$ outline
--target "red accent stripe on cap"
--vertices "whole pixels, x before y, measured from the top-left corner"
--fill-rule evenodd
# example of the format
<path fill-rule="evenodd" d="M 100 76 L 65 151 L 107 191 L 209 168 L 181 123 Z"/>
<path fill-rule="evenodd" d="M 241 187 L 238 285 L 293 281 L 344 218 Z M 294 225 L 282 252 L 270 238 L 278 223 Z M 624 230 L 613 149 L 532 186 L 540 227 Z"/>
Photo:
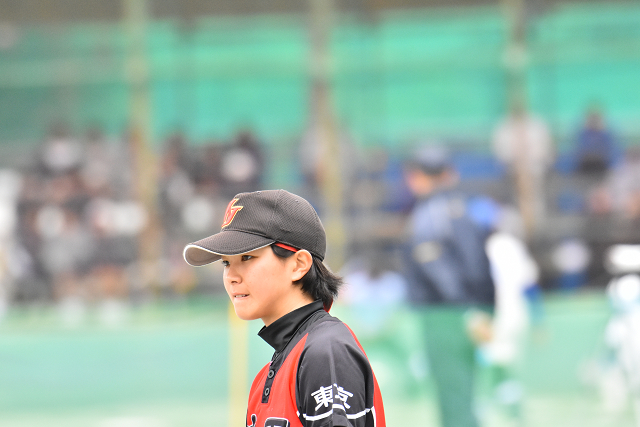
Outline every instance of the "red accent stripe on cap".
<path fill-rule="evenodd" d="M 276 242 L 275 245 L 284 249 L 288 250 L 292 252 L 296 252 L 299 250 L 291 246 L 278 242 Z"/>

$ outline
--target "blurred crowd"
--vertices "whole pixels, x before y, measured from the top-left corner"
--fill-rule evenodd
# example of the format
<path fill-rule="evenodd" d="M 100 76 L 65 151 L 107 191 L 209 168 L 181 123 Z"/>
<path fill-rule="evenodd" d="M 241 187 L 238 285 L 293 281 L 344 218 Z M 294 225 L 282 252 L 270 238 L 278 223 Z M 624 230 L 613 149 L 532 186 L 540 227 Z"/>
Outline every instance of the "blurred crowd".
<path fill-rule="evenodd" d="M 221 291 L 218 272 L 188 269 L 182 261 L 183 245 L 216 229 L 228 201 L 236 193 L 264 188 L 273 157 L 266 154 L 265 145 L 249 130 L 240 130 L 232 140 L 193 144 L 180 133 L 173 134 L 155 151 L 156 201 L 154 206 L 143 205 L 138 183 L 139 161 L 128 137 L 108 138 L 96 126 L 77 136 L 61 125 L 56 125 L 24 166 L 4 169 L 1 174 L 0 247 L 0 300 L 5 308 L 9 302 L 57 301 L 63 303 L 120 300 L 187 294 L 197 288 L 197 292 Z M 486 154 L 450 149 L 462 189 L 483 193 L 495 202 L 494 209 L 507 214 L 498 215 L 478 206 L 477 215 L 484 216 L 495 231 L 508 222 L 514 236 L 530 246 L 541 265 L 543 281 L 551 277 L 557 281 L 543 283 L 544 287 L 576 288 L 588 281 L 589 267 L 600 261 L 593 259 L 589 220 L 584 228 L 558 234 L 551 250 L 537 258 L 535 252 L 536 230 L 550 228 L 551 220 L 564 214 L 633 227 L 640 219 L 640 149 L 632 144 L 623 145 L 607 123 L 603 111 L 595 107 L 586 111 L 583 124 L 576 132 L 570 151 L 559 154 L 545 121 L 527 112 L 522 106 L 514 105 L 505 119 L 496 125 L 488 164 Z M 405 184 L 403 164 L 407 153 L 378 147 L 360 148 L 346 137 L 341 139 L 343 200 L 346 246 L 345 272 L 371 265 L 373 277 L 380 278 L 385 270 L 398 272 L 396 248 L 401 238 L 404 222 L 415 200 Z M 317 142 L 301 139 L 296 167 L 299 179 L 292 187 L 322 211 L 322 174 Z M 541 228 L 528 230 L 519 185 L 526 181 L 533 204 L 532 211 Z M 151 262 L 140 255 L 148 241 L 142 237 L 147 228 L 156 227 L 159 260 Z M 606 235 L 606 229 L 599 229 L 596 243 L 609 244 Z M 395 290 L 398 278 L 390 279 Z M 626 238 L 633 239 L 634 233 L 625 233 Z M 384 261 L 371 263 L 367 258 Z"/>
<path fill-rule="evenodd" d="M 236 193 L 262 187 L 265 164 L 261 146 L 250 132 L 241 132 L 231 141 L 217 141 L 196 147 L 191 146 L 179 135 L 171 136 L 157 156 L 155 205 L 143 204 L 138 183 L 140 170 L 137 154 L 128 138 L 109 139 L 97 128 L 89 129 L 83 136 L 75 136 L 65 126 L 56 125 L 23 167 L 4 169 L 0 175 L 1 200 L 0 217 L 0 306 L 4 312 L 9 303 L 59 302 L 72 318 L 81 316 L 84 305 L 94 302 L 113 304 L 130 299 L 134 301 L 160 295 L 183 295 L 196 285 L 196 277 L 182 263 L 182 249 L 192 236 L 200 236 L 215 228 L 214 223 L 223 212 L 230 197 Z M 141 256 L 148 241 L 142 236 L 155 227 L 160 259 L 150 262 Z M 212 273 L 212 282 L 205 281 L 200 289 L 215 288 L 220 278 Z"/>
<path fill-rule="evenodd" d="M 546 120 L 526 110 L 522 104 L 514 103 L 503 119 L 496 123 L 490 142 L 491 151 L 487 153 L 460 147 L 446 140 L 416 144 L 402 158 L 395 158 L 391 152 L 373 152 L 352 180 L 350 200 L 357 205 L 360 201 L 365 210 L 351 212 L 350 230 L 364 229 L 361 233 L 355 232 L 353 250 L 358 251 L 359 236 L 374 237 L 387 234 L 386 242 L 398 241 L 403 222 L 415 201 L 403 181 L 403 163 L 422 147 L 436 145 L 448 147 L 460 190 L 471 195 L 484 196 L 492 203 L 474 205 L 474 214 L 494 232 L 507 231 L 526 245 L 540 271 L 540 285 L 545 289 L 574 290 L 583 286 L 604 287 L 608 281 L 603 258 L 607 248 L 616 243 L 639 243 L 640 149 L 637 141 L 622 139 L 613 129 L 601 107 L 595 105 L 587 107 L 574 133 L 562 140 L 556 139 Z M 378 216 L 369 222 L 363 212 Z M 368 168 L 378 170 L 373 173 L 362 173 Z M 384 218 L 382 212 L 392 212 L 392 216 Z M 375 227 L 383 221 L 386 227 Z M 395 229 L 394 218 L 399 220 Z"/>

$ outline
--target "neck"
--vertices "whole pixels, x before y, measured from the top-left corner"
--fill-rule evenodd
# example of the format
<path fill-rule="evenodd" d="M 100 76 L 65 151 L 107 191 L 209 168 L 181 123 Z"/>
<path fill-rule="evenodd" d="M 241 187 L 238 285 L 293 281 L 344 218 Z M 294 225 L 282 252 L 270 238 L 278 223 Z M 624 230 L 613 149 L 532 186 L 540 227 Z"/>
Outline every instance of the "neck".
<path fill-rule="evenodd" d="M 293 293 L 285 300 L 280 304 L 281 308 L 276 315 L 261 318 L 265 326 L 268 326 L 281 317 L 295 310 L 313 302 L 314 300 L 300 289 L 300 292 Z"/>

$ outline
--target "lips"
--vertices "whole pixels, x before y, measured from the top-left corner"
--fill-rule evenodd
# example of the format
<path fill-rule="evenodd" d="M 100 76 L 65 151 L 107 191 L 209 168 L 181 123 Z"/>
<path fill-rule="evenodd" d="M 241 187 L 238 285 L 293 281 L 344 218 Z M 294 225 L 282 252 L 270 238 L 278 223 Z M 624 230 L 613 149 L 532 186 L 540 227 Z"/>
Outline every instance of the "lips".
<path fill-rule="evenodd" d="M 233 298 L 236 299 L 248 297 L 248 294 L 237 294 L 233 295 Z"/>

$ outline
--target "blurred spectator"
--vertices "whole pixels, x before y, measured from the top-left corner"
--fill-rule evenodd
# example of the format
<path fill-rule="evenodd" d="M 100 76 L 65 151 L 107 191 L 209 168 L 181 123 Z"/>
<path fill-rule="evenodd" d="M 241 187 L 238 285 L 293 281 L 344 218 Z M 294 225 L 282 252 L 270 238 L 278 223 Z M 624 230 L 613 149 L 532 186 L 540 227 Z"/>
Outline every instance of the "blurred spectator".
<path fill-rule="evenodd" d="M 262 148 L 259 142 L 251 132 L 245 130 L 238 133 L 233 143 L 222 152 L 220 162 L 220 173 L 223 195 L 228 199 L 241 192 L 254 191 L 261 189 L 263 184 L 265 165 L 265 161 Z"/>
<path fill-rule="evenodd" d="M 211 141 L 201 148 L 194 162 L 192 167 L 186 168 L 195 184 L 199 193 L 212 195 L 221 191 L 222 181 L 222 172 L 221 167 L 222 153 L 224 149 L 221 142 Z"/>
<path fill-rule="evenodd" d="M 630 220 L 640 219 L 640 147 L 630 147 L 622 161 L 617 167 L 609 171 L 603 184 L 594 190 L 590 196 L 589 207 L 592 213 L 603 215 L 608 214 L 615 214 L 616 216 Z"/>
<path fill-rule="evenodd" d="M 605 172 L 613 167 L 619 156 L 619 150 L 614 135 L 607 127 L 602 113 L 600 109 L 593 107 L 587 112 L 583 126 L 578 133 L 576 140 L 575 154 L 576 164 L 576 170 L 580 173 L 590 175 L 594 175 L 601 178 Z"/>
<path fill-rule="evenodd" d="M 38 255 L 48 275 L 53 282 L 53 288 L 56 299 L 61 300 L 70 297 L 74 298 L 78 297 L 87 298 L 86 290 L 81 289 L 80 279 L 79 275 L 86 271 L 88 264 L 94 254 L 95 244 L 91 236 L 84 227 L 77 214 L 73 210 L 52 205 L 46 205 L 39 210 L 37 219 L 39 232 L 41 237 L 40 250 Z"/>
<path fill-rule="evenodd" d="M 84 157 L 80 172 L 84 188 L 90 197 L 106 196 L 119 197 L 129 197 L 133 192 L 133 169 L 126 142 L 121 139 L 109 139 L 98 126 L 93 126 L 86 133 L 83 143 Z"/>
<path fill-rule="evenodd" d="M 488 233 L 485 227 L 478 226 L 468 214 L 467 199 L 454 189 L 457 179 L 446 151 L 438 147 L 428 147 L 417 152 L 407 164 L 406 175 L 407 185 L 418 200 L 409 219 L 407 242 L 403 256 L 412 303 L 422 308 L 424 334 L 431 368 L 437 387 L 443 427 L 457 427 L 478 426 L 474 405 L 474 386 L 475 350 L 477 344 L 485 343 L 491 338 L 490 313 L 493 309 L 495 293 L 489 262 L 485 249 L 485 243 Z"/>
<path fill-rule="evenodd" d="M 482 347 L 480 353 L 483 360 L 493 368 L 496 401 L 506 409 L 508 414 L 516 419 L 521 417 L 523 390 L 517 370 L 523 354 L 525 336 L 536 308 L 535 301 L 530 301 L 529 296 L 538 291 L 539 269 L 524 241 L 524 232 L 521 219 L 515 209 L 505 206 L 500 209 L 493 218 L 494 233 L 487 239 L 487 252 L 491 265 L 492 276 L 496 287 L 496 304 L 492 327 L 492 339 Z"/>
<path fill-rule="evenodd" d="M 66 125 L 60 123 L 53 125 L 42 149 L 41 164 L 44 169 L 44 172 L 53 175 L 69 172 L 75 168 L 79 167 L 82 160 L 82 151 L 80 143 L 76 138 L 72 137 L 69 130 Z"/>
<path fill-rule="evenodd" d="M 511 175 L 514 179 L 520 207 L 530 206 L 530 212 L 522 212 L 526 223 L 545 216 L 545 200 L 544 183 L 548 169 L 552 164 L 555 156 L 550 132 L 544 121 L 528 112 L 522 101 L 515 101 L 511 106 L 508 114 L 495 128 L 492 141 L 495 156 L 508 167 Z"/>
<path fill-rule="evenodd" d="M 19 175 L 0 172 L 0 316 L 8 300 L 25 302 L 56 301 L 66 323 L 74 325 L 81 321 L 88 306 L 97 303 L 103 321 L 114 322 L 121 320 L 129 298 L 143 299 L 162 290 L 174 295 L 182 295 L 192 290 L 197 282 L 192 269 L 184 268 L 181 249 L 193 238 L 189 236 L 215 227 L 228 202 L 228 193 L 253 190 L 262 186 L 266 167 L 262 145 L 249 131 L 241 131 L 229 146 L 217 140 L 200 146 L 189 145 L 183 133 L 175 133 L 168 138 L 160 156 L 157 188 L 160 228 L 158 259 L 142 261 L 139 253 L 142 233 L 147 225 L 156 222 L 138 199 L 136 177 L 131 147 L 127 139 L 107 136 L 99 125 L 93 125 L 80 137 L 75 136 L 65 124 L 55 124 Z M 217 281 L 206 280 L 214 291 L 221 290 Z M 4 198 L 11 188 L 15 197 Z M 5 184 L 2 177 L 15 176 Z M 9 181 L 21 184 L 9 185 Z"/>
<path fill-rule="evenodd" d="M 532 173 L 539 175 L 543 174 L 547 167 L 551 165 L 554 156 L 551 137 L 548 127 L 542 119 L 527 112 L 525 106 L 519 103 L 514 103 L 511 107 L 509 114 L 495 127 L 493 138 L 493 149 L 497 158 L 513 169 L 517 168 L 519 159 L 527 159 L 526 163 Z"/>

